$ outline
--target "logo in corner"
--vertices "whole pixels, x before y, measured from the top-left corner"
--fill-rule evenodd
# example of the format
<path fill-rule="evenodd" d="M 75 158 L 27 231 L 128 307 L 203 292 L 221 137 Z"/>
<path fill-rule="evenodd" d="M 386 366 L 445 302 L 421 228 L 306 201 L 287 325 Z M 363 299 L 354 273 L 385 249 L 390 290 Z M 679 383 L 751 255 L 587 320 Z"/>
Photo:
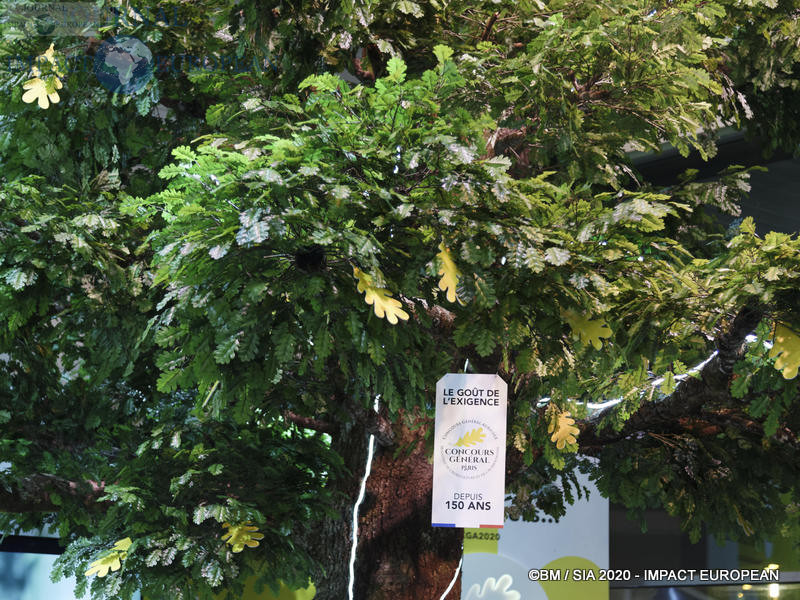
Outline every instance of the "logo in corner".
<path fill-rule="evenodd" d="M 114 93 L 130 95 L 136 93 L 144 87 L 153 76 L 153 56 L 149 48 L 135 37 L 127 36 L 118 36 L 104 41 L 99 48 L 95 56 L 93 67 L 95 75 L 104 87 Z"/>

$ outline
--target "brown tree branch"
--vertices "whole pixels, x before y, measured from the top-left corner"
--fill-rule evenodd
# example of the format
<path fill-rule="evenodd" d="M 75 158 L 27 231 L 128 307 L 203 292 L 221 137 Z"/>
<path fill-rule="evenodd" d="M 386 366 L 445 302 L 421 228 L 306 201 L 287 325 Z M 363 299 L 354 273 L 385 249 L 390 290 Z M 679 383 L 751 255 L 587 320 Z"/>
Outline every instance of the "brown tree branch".
<path fill-rule="evenodd" d="M 754 331 L 764 314 L 762 307 L 748 306 L 740 310 L 726 332 L 716 338 L 717 354 L 703 366 L 697 377 L 688 377 L 679 382 L 673 393 L 661 399 L 643 404 L 626 422 L 620 432 L 601 427 L 601 421 L 610 414 L 619 409 L 617 405 L 599 411 L 580 424 L 581 434 L 581 445 L 594 446 L 625 438 L 633 433 L 671 425 L 688 416 L 700 414 L 704 406 L 712 404 L 722 404 L 731 402 L 729 386 L 735 363 L 743 357 L 746 349 L 746 337 Z"/>
<path fill-rule="evenodd" d="M 289 421 L 303 428 L 310 429 L 324 433 L 333 433 L 336 428 L 332 423 L 310 417 L 304 417 L 290 411 L 286 411 L 283 416 Z"/>
<path fill-rule="evenodd" d="M 494 12 L 488 19 L 485 25 L 484 31 L 480 37 L 481 41 L 487 41 L 490 35 L 491 30 L 495 23 L 499 15 L 499 12 Z"/>
<path fill-rule="evenodd" d="M 79 500 L 88 508 L 101 506 L 96 502 L 105 492 L 105 482 L 98 483 L 91 480 L 77 482 L 53 475 L 37 473 L 20 480 L 10 489 L 0 485 L 0 512 L 15 513 L 38 512 L 57 512 L 61 507 L 53 502 L 51 495 L 56 494 Z"/>

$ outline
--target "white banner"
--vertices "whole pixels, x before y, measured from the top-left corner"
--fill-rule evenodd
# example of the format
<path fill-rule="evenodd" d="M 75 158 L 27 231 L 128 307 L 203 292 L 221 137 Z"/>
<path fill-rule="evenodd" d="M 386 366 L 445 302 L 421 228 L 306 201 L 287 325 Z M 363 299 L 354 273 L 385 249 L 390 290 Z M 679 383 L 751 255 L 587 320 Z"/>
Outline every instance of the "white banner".
<path fill-rule="evenodd" d="M 462 527 L 466 528 L 487 527 L 499 528 L 503 526 L 505 487 L 505 461 L 507 385 L 497 374 L 447 374 L 438 381 L 436 391 L 436 409 L 434 442 L 432 526 L 437 527 Z"/>

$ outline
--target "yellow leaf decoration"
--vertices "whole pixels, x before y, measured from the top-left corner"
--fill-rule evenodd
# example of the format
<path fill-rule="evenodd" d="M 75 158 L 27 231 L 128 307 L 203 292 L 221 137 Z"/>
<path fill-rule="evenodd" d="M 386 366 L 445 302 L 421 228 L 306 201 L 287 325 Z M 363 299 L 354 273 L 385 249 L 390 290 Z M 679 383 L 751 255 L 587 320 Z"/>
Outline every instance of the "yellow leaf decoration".
<path fill-rule="evenodd" d="M 113 547 L 115 549 L 123 552 L 127 552 L 127 551 L 132 544 L 131 538 L 127 537 L 123 539 L 116 542 Z"/>
<path fill-rule="evenodd" d="M 774 364 L 775 368 L 780 371 L 785 379 L 792 379 L 797 376 L 800 365 L 800 336 L 783 324 L 776 323 L 773 345 L 768 354 L 770 358 L 778 357 Z"/>
<path fill-rule="evenodd" d="M 90 568 L 84 573 L 88 577 L 96 574 L 99 577 L 104 577 L 108 574 L 109 570 L 116 571 L 121 568 L 120 556 L 118 552 L 112 552 L 111 554 L 94 561 L 90 564 Z"/>
<path fill-rule="evenodd" d="M 568 444 L 572 444 L 576 443 L 580 430 L 574 426 L 575 419 L 571 418 L 569 410 L 564 412 L 555 412 L 551 420 L 548 429 L 548 433 L 552 433 L 551 441 L 555 443 L 558 449 L 562 449 Z"/>
<path fill-rule="evenodd" d="M 733 505 L 734 510 L 736 514 L 737 523 L 738 523 L 747 537 L 752 536 L 755 532 L 752 526 L 748 521 L 744 519 L 737 505 Z"/>
<path fill-rule="evenodd" d="M 397 324 L 398 319 L 409 320 L 409 315 L 401 307 L 401 303 L 397 300 L 391 297 L 389 289 L 374 287 L 370 276 L 354 266 L 353 272 L 358 281 L 357 288 L 359 292 L 365 292 L 365 303 L 373 306 L 375 315 L 380 318 L 386 318 L 390 324 Z"/>
<path fill-rule="evenodd" d="M 226 543 L 232 546 L 232 551 L 235 553 L 242 552 L 245 546 L 250 547 L 255 547 L 259 545 L 259 540 L 263 539 L 264 535 L 258 532 L 258 528 L 247 522 L 237 525 L 232 525 L 228 523 L 223 523 L 223 527 L 228 528 L 228 532 L 221 537 Z"/>
<path fill-rule="evenodd" d="M 63 76 L 56 63 L 54 46 L 52 43 L 46 52 L 38 57 L 36 65 L 32 66 L 31 73 L 33 77 L 24 83 L 22 88 L 26 90 L 21 99 L 28 104 L 37 101 L 40 108 L 47 109 L 51 103 L 57 103 L 61 100 L 57 90 L 62 89 L 63 85 L 59 77 Z M 48 76 L 44 77 L 39 65 L 49 71 Z"/>
<path fill-rule="evenodd" d="M 448 301 L 453 302 L 457 300 L 460 304 L 464 304 L 458 296 L 456 291 L 458 280 L 461 274 L 454 261 L 449 249 L 445 245 L 443 241 L 439 246 L 440 251 L 437 255 L 439 262 L 438 274 L 442 276 L 438 284 L 439 289 L 446 292 L 446 297 Z"/>
<path fill-rule="evenodd" d="M 54 44 L 52 42 L 50 46 L 39 58 L 43 58 L 47 60 L 53 67 L 56 67 L 55 54 Z"/>
<path fill-rule="evenodd" d="M 51 76 L 46 81 L 37 77 L 32 78 L 23 84 L 23 89 L 28 90 L 22 95 L 22 100 L 28 104 L 36 100 L 40 108 L 45 109 L 49 108 L 51 102 L 56 103 L 60 101 L 60 97 L 56 90 L 61 89 L 63 86 L 60 80 L 55 76 Z"/>
<path fill-rule="evenodd" d="M 606 323 L 601 320 L 592 320 L 581 315 L 573 311 L 562 311 L 562 316 L 569 324 L 572 330 L 574 339 L 580 338 L 583 343 L 591 343 L 595 349 L 600 350 L 602 346 L 601 338 L 608 338 L 612 335 L 612 331 Z"/>
<path fill-rule="evenodd" d="M 108 575 L 109 571 L 116 571 L 121 568 L 121 564 L 127 556 L 127 552 L 133 541 L 127 537 L 116 542 L 111 550 L 103 557 L 90 563 L 90 568 L 84 573 L 88 577 L 95 575 L 99 577 L 104 577 Z"/>
<path fill-rule="evenodd" d="M 473 446 L 484 441 L 485 435 L 482 428 L 478 428 L 472 430 L 468 432 L 457 441 L 455 445 L 457 447 Z"/>

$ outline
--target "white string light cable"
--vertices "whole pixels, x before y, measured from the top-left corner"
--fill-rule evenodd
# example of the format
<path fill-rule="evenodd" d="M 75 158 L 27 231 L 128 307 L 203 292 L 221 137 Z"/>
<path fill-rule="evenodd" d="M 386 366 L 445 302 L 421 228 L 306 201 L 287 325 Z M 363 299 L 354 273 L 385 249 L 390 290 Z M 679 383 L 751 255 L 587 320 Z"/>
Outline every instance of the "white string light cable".
<path fill-rule="evenodd" d="M 358 497 L 353 509 L 352 542 L 349 569 L 348 599 L 353 600 L 355 576 L 355 567 L 358 533 L 358 516 L 359 508 L 364 499 L 366 488 L 366 483 L 371 471 L 371 467 L 374 454 L 375 440 L 375 434 L 370 434 L 368 445 L 368 450 L 364 475 L 362 479 Z M 375 399 L 373 410 L 378 413 L 379 407 L 379 394 Z"/>
<path fill-rule="evenodd" d="M 440 600 L 445 600 L 447 596 L 453 588 L 459 576 L 463 562 L 463 541 L 462 543 L 462 556 L 458 564 L 453 577 L 449 585 L 444 592 L 440 598 Z M 469 367 L 469 361 L 470 360 L 466 359 L 463 371 L 466 374 Z"/>
<path fill-rule="evenodd" d="M 447 596 L 453 588 L 459 576 L 463 561 L 463 553 L 461 559 L 460 559 L 453 578 L 449 585 L 440 598 L 440 600 L 445 600 Z"/>
<path fill-rule="evenodd" d="M 358 533 L 358 516 L 359 508 L 364 499 L 366 488 L 366 483 L 371 471 L 371 467 L 374 454 L 375 440 L 374 434 L 371 434 L 368 443 L 368 450 L 364 475 L 362 479 L 358 497 L 353 509 L 352 542 L 349 569 L 348 599 L 353 600 L 354 596 L 355 567 Z M 458 565 L 452 581 L 439 600 L 444 600 L 455 584 L 459 575 L 463 560 L 463 556 Z M 373 410 L 378 413 L 379 407 L 379 400 L 380 396 L 377 396 L 374 403 Z M 464 368 L 464 373 L 466 373 L 469 366 L 469 361 L 467 358 Z"/>
<path fill-rule="evenodd" d="M 706 364 L 716 357 L 719 352 L 715 351 L 708 358 L 686 372 L 686 373 L 673 376 L 675 380 L 679 382 L 694 374 L 699 373 Z M 602 402 L 586 402 L 585 404 L 590 411 L 596 411 L 613 406 L 622 402 L 623 398 L 617 398 Z M 550 401 L 550 397 L 543 397 L 536 402 L 538 407 L 547 405 Z M 651 387 L 656 388 L 663 384 L 664 378 L 662 377 L 650 382 Z M 746 341 L 755 341 L 749 339 Z"/>
<path fill-rule="evenodd" d="M 713 359 L 717 356 L 718 352 L 714 351 L 708 358 L 690 369 L 686 373 L 673 376 L 675 381 L 679 382 L 693 375 L 698 373 Z M 596 411 L 610 407 L 620 403 L 623 398 L 617 398 L 602 402 L 596 403 L 587 401 L 586 406 L 591 411 Z M 650 385 L 655 388 L 659 387 L 663 382 L 665 378 L 661 377 L 650 382 Z M 746 336 L 745 341 L 750 344 L 756 342 L 758 338 L 754 333 Z M 537 406 L 544 406 L 550 401 L 550 397 L 545 397 L 538 400 Z M 766 340 L 763 343 L 764 347 L 768 349 L 772 348 L 773 342 Z"/>

